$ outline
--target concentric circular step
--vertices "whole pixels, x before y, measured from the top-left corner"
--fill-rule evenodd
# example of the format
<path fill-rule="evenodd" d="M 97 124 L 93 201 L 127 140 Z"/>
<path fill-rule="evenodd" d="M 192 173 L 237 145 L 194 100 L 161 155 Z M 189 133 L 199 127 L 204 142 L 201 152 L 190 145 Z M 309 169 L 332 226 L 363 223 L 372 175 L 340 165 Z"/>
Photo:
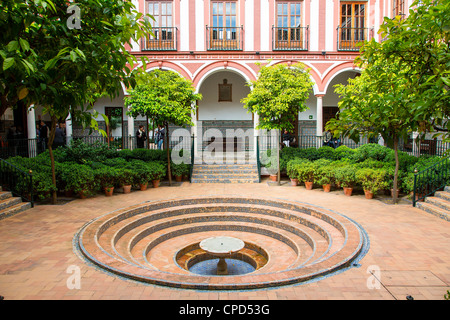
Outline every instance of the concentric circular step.
<path fill-rule="evenodd" d="M 154 284 L 190 289 L 224 290 L 253 289 L 285 285 L 307 281 L 327 275 L 349 266 L 355 259 L 359 259 L 367 243 L 367 236 L 362 228 L 348 218 L 332 211 L 297 202 L 274 199 L 263 199 L 239 197 L 201 197 L 152 202 L 147 202 L 112 212 L 89 222 L 76 235 L 75 242 L 82 255 L 101 268 L 128 278 Z M 197 263 L 213 258 L 199 248 L 199 243 L 204 239 L 218 235 L 237 237 L 244 241 L 245 248 L 229 257 L 247 263 L 254 267 L 254 271 L 249 273 L 225 276 L 203 275 L 189 271 Z"/>

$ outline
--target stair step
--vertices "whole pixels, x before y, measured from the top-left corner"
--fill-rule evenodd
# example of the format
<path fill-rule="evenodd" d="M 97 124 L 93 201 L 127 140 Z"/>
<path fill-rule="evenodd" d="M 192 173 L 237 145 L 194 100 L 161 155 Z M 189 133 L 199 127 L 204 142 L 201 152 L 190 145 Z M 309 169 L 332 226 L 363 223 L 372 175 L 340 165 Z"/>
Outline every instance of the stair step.
<path fill-rule="evenodd" d="M 450 201 L 450 192 L 445 191 L 445 188 L 444 190 L 444 191 L 439 191 L 435 192 L 435 197 L 441 198 L 445 200 Z M 448 187 L 444 187 L 446 188 Z"/>
<path fill-rule="evenodd" d="M 0 191 L 0 200 L 2 200 L 7 199 L 12 197 L 12 193 L 8 191 Z"/>
<path fill-rule="evenodd" d="M 432 214 L 438 217 L 447 221 L 450 221 L 450 212 L 442 208 L 428 202 L 417 202 L 415 206 L 423 210 L 428 213 Z"/>
<path fill-rule="evenodd" d="M 21 202 L 5 208 L 4 207 L 1 211 L 0 209 L 0 220 L 7 218 L 31 208 L 31 203 L 27 202 Z"/>
<path fill-rule="evenodd" d="M 8 197 L 8 198 L 0 200 L 0 210 L 7 209 L 5 208 L 11 207 L 22 202 L 22 199 L 19 197 Z"/>
<path fill-rule="evenodd" d="M 450 201 L 448 201 L 442 198 L 438 197 L 427 197 L 425 200 L 425 202 L 432 204 L 450 212 Z"/>

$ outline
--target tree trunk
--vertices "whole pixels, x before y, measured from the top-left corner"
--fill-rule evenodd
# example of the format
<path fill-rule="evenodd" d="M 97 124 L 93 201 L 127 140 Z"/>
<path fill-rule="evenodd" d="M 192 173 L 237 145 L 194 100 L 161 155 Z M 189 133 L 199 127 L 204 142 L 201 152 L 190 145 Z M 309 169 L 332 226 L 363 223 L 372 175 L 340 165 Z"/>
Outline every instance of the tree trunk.
<path fill-rule="evenodd" d="M 171 163 L 169 145 L 169 127 L 167 122 L 165 123 L 166 131 L 166 136 L 165 134 L 166 142 L 166 147 L 168 166 L 168 172 L 169 186 L 173 185 L 172 184 L 171 169 Z"/>
<path fill-rule="evenodd" d="M 395 167 L 393 185 L 393 203 L 395 204 L 397 203 L 397 199 L 398 179 L 399 164 L 398 151 L 398 138 L 394 133 L 394 142 L 393 140 L 394 145 L 395 163 Z"/>
<path fill-rule="evenodd" d="M 56 178 L 55 168 L 55 164 L 52 146 L 54 141 L 56 129 L 57 120 L 56 116 L 52 115 L 51 118 L 51 125 L 49 137 L 48 142 L 48 146 L 51 163 L 52 181 L 53 185 L 55 186 L 55 190 L 53 190 L 52 195 L 52 199 L 51 203 L 56 205 L 57 201 Z"/>

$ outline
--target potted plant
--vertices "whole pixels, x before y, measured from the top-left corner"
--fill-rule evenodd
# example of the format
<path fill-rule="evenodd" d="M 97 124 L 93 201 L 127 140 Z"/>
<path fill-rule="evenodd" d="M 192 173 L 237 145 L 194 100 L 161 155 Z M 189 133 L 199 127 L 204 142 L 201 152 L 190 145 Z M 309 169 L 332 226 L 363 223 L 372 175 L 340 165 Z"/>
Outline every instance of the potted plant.
<path fill-rule="evenodd" d="M 131 188 L 135 180 L 135 174 L 132 169 L 124 168 L 120 168 L 122 169 L 117 169 L 117 184 L 123 189 L 123 193 L 129 193 L 131 192 Z"/>
<path fill-rule="evenodd" d="M 165 174 L 165 166 L 162 164 L 158 162 L 151 162 L 153 163 L 149 163 L 151 171 L 151 173 L 150 178 L 153 184 L 154 189 L 155 188 L 159 187 L 160 180 Z"/>
<path fill-rule="evenodd" d="M 182 180 L 183 174 L 185 171 L 185 164 L 183 163 L 178 164 L 172 163 L 171 166 L 172 174 L 174 175 L 175 179 L 177 182 L 181 182 Z"/>
<path fill-rule="evenodd" d="M 387 187 L 388 183 L 385 178 L 386 178 L 386 171 L 382 169 L 364 168 L 358 170 L 355 175 L 357 182 L 363 187 L 366 199 L 371 199 L 378 191 Z"/>
<path fill-rule="evenodd" d="M 316 182 L 317 184 L 322 185 L 324 192 L 330 192 L 331 188 L 331 184 L 334 183 L 334 167 L 330 165 L 325 165 L 327 166 L 322 166 L 317 169 L 316 176 Z"/>
<path fill-rule="evenodd" d="M 309 161 L 306 161 L 297 166 L 297 175 L 298 181 L 303 181 L 307 190 L 312 190 L 314 182 L 314 180 L 317 168 L 317 165 Z"/>
<path fill-rule="evenodd" d="M 350 196 L 351 196 L 354 184 L 356 179 L 355 174 L 355 169 L 354 167 L 350 165 L 346 165 L 335 169 L 335 178 L 337 183 L 343 188 L 344 192 L 345 195 Z"/>
<path fill-rule="evenodd" d="M 293 186 L 297 186 L 298 184 L 298 175 L 297 170 L 300 165 L 304 162 L 308 161 L 308 160 L 300 158 L 296 158 L 287 162 L 286 167 L 286 173 L 289 178 L 290 178 L 291 184 Z"/>
<path fill-rule="evenodd" d="M 80 164 L 72 164 L 67 166 L 65 170 L 61 173 L 61 177 L 64 181 L 67 188 L 78 194 L 82 198 L 91 193 L 95 189 L 96 185 L 94 173 L 92 169 L 89 166 Z"/>
<path fill-rule="evenodd" d="M 118 176 L 117 171 L 114 167 L 104 166 L 94 170 L 94 175 L 95 179 L 100 186 L 104 191 L 106 196 L 111 196 L 113 193 L 114 187 Z"/>

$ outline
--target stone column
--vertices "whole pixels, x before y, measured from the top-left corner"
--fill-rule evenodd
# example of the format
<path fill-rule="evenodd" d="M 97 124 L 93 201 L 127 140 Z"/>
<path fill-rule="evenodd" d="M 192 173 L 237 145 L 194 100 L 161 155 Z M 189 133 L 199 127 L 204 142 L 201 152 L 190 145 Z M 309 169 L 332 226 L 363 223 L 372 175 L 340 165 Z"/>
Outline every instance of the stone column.
<path fill-rule="evenodd" d="M 128 147 L 131 151 L 132 150 L 134 149 L 133 140 L 134 135 L 135 137 L 134 119 L 131 115 L 127 115 L 128 125 Z M 130 111 L 130 107 L 128 107 L 128 111 Z M 149 134 L 149 132 L 146 133 Z"/>
<path fill-rule="evenodd" d="M 192 127 L 191 125 L 191 136 L 194 136 L 194 142 L 193 140 L 194 146 L 194 158 L 195 160 L 198 156 L 198 136 L 199 132 L 198 128 L 199 122 L 197 121 L 197 117 L 196 112 L 198 112 L 198 110 L 196 102 L 194 102 L 190 105 L 192 106 L 191 117 L 193 125 Z M 200 134 L 202 134 L 201 131 Z"/>
<path fill-rule="evenodd" d="M 320 147 L 322 146 L 323 126 L 323 96 L 325 95 L 315 95 L 317 99 L 316 112 L 316 130 L 317 142 L 317 146 Z"/>
<path fill-rule="evenodd" d="M 28 148 L 28 155 L 31 159 L 31 157 L 35 157 L 37 154 L 37 142 L 36 129 L 36 125 L 35 114 L 34 105 L 32 105 L 28 108 L 27 113 L 27 126 Z"/>
<path fill-rule="evenodd" d="M 259 134 L 259 129 L 257 129 L 257 127 L 259 123 L 259 114 L 255 113 L 254 114 L 254 134 L 253 132 L 254 138 L 254 155 L 256 160 L 258 156 L 257 151 L 257 146 L 260 133 Z"/>
<path fill-rule="evenodd" d="M 66 145 L 69 146 L 72 140 L 73 136 L 73 130 L 71 114 L 69 113 L 66 119 L 65 118 L 66 134 Z"/>

